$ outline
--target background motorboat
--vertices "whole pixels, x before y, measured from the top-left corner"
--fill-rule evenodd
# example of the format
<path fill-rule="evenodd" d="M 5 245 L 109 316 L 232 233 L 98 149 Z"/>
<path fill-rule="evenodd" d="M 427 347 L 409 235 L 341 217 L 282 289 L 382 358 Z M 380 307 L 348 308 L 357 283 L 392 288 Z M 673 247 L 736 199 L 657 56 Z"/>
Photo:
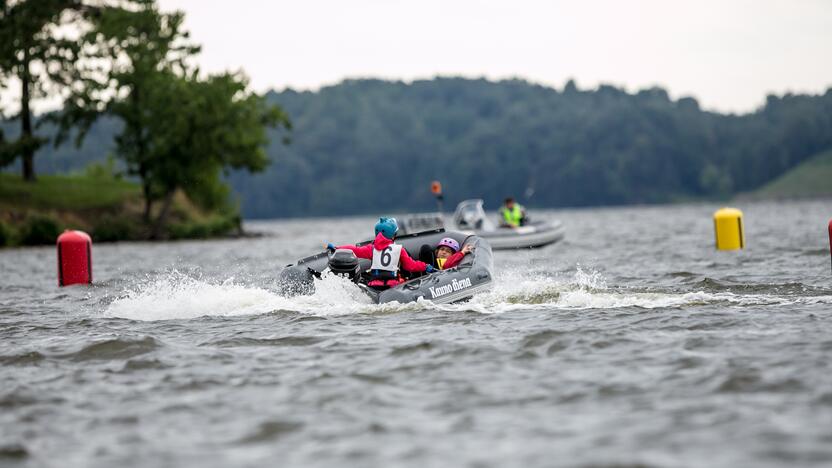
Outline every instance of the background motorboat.
<path fill-rule="evenodd" d="M 487 216 L 483 207 L 483 199 L 470 199 L 459 203 L 453 215 L 450 228 L 459 231 L 472 234 L 486 239 L 494 250 L 542 247 L 562 240 L 564 236 L 564 229 L 562 223 L 556 220 L 548 221 L 533 221 L 519 227 L 510 227 L 497 225 Z M 444 216 L 439 212 L 434 214 L 425 214 L 409 215 L 403 218 L 403 227 L 406 232 L 415 232 L 430 229 L 442 228 L 446 226 Z"/>

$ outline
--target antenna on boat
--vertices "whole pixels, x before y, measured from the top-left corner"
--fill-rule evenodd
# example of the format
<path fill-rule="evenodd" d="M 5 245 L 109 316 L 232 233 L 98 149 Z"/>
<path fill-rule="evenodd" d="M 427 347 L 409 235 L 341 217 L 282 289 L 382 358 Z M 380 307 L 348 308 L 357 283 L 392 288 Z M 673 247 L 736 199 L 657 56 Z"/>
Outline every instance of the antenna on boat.
<path fill-rule="evenodd" d="M 443 212 L 443 203 L 442 186 L 440 181 L 435 180 L 431 184 L 431 191 L 435 196 L 437 201 L 438 213 L 441 215 Z"/>

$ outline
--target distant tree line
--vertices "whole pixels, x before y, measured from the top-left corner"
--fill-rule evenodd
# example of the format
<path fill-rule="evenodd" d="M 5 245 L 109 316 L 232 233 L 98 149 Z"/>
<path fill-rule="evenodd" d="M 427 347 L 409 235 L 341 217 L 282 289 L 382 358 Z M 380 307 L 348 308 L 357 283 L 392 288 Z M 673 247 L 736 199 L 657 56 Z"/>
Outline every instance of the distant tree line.
<path fill-rule="evenodd" d="M 147 181 L 148 200 L 162 202 L 175 186 L 213 202 L 223 199 L 222 180 L 229 181 L 240 199 L 245 217 L 281 217 L 431 210 L 434 205 L 427 188 L 432 180 L 443 181 L 449 206 L 464 198 L 481 197 L 494 209 L 509 194 L 531 207 L 553 207 L 653 203 L 702 198 L 722 198 L 758 187 L 832 145 L 832 89 L 819 96 L 795 95 L 769 96 L 761 109 L 743 116 L 702 111 L 694 98 L 670 99 L 665 89 L 651 88 L 631 94 L 610 85 L 581 90 L 570 80 L 561 90 L 517 80 L 494 82 L 481 79 L 439 78 L 408 83 L 378 80 L 350 80 L 313 92 L 284 91 L 267 93 L 264 103 L 251 93 L 230 111 L 213 103 L 229 101 L 246 83 L 232 74 L 201 80 L 173 52 L 190 55 L 179 17 L 161 15 L 150 7 L 105 22 L 96 19 L 96 42 L 104 41 L 110 49 L 132 58 L 133 66 L 112 72 L 111 78 L 124 93 L 119 100 L 101 106 L 103 117 L 90 127 L 83 117 L 91 106 L 83 93 L 64 110 L 66 122 L 43 120 L 42 135 L 62 134 L 68 128 L 80 128 L 87 139 L 82 147 L 42 147 L 39 166 L 48 171 L 67 171 L 115 153 L 130 174 Z M 135 21 L 138 14 L 149 28 L 141 40 L 118 34 L 120 21 Z M 171 50 L 163 57 L 141 50 L 144 43 L 153 44 L 152 50 Z M 213 152 L 200 145 L 206 135 L 219 144 Z M 292 118 L 292 144 L 284 147 L 289 114 Z M 263 145 L 271 164 L 267 168 L 257 145 Z M 264 172 L 256 175 L 233 171 L 235 167 Z M 219 166 L 232 170 L 225 180 L 220 177 Z M 267 133 L 259 133 L 257 122 L 266 122 Z M 7 141 L 17 130 L 4 126 Z M 224 109 L 203 120 L 208 109 Z"/>
<path fill-rule="evenodd" d="M 665 90 L 656 87 L 631 94 L 609 85 L 582 91 L 570 80 L 561 91 L 517 80 L 496 82 L 457 78 L 439 78 L 410 84 L 375 80 L 352 80 L 314 92 L 286 91 L 268 94 L 269 101 L 279 103 L 293 117 L 293 142 L 264 174 L 255 176 L 236 174 L 231 181 L 243 200 L 244 214 L 257 217 L 391 212 L 429 209 L 434 206 L 428 188 L 431 180 L 441 180 L 451 204 L 466 198 L 481 197 L 495 210 L 504 196 L 512 195 L 532 207 L 553 207 L 652 203 L 704 198 L 721 198 L 756 188 L 825 149 L 832 148 L 832 89 L 820 96 L 791 95 L 769 96 L 763 108 L 745 115 L 725 115 L 701 110 L 693 98 L 671 100 Z"/>

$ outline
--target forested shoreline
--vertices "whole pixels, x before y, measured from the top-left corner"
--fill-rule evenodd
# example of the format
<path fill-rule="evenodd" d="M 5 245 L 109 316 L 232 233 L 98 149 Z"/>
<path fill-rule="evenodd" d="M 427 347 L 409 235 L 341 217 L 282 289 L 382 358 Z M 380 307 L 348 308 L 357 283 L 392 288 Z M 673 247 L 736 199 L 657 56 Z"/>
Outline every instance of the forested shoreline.
<path fill-rule="evenodd" d="M 658 203 L 697 199 L 726 199 L 738 193 L 754 190 L 804 161 L 832 147 L 832 88 L 822 95 L 768 96 L 764 106 L 752 113 L 735 115 L 703 111 L 693 98 L 670 99 L 664 89 L 654 88 L 632 93 L 610 86 L 583 91 L 570 81 L 560 90 L 517 80 L 494 82 L 480 79 L 439 78 L 408 83 L 378 80 L 350 80 L 313 92 L 282 91 L 266 93 L 267 102 L 280 105 L 293 120 L 291 144 L 283 145 L 281 131 L 272 130 L 266 151 L 272 163 L 260 174 L 231 173 L 230 181 L 246 218 L 334 215 L 425 210 L 434 206 L 427 188 L 431 180 L 443 181 L 449 205 L 466 198 L 481 197 L 493 208 L 509 193 L 531 207 L 554 207 Z M 106 155 L 119 124 L 107 119 L 92 129 L 80 150 L 68 146 L 45 150 L 38 163 L 48 173 L 78 169 Z"/>
<path fill-rule="evenodd" d="M 293 118 L 293 141 L 262 175 L 233 177 L 246 216 L 263 217 L 422 210 L 433 207 L 427 188 L 431 180 L 442 180 L 450 202 L 480 196 L 494 209 L 505 195 L 515 195 L 529 206 L 552 207 L 658 203 L 692 199 L 723 199 L 755 189 L 832 145 L 832 89 L 819 96 L 795 95 L 769 96 L 763 108 L 745 115 L 728 115 L 703 111 L 692 97 L 672 101 L 662 88 L 647 89 L 632 94 L 611 86 L 583 91 L 570 81 L 560 90 L 518 80 L 495 82 L 457 78 L 439 78 L 410 84 L 376 80 L 351 80 L 314 92 L 285 91 L 266 95 L 271 102 L 279 103 Z"/>

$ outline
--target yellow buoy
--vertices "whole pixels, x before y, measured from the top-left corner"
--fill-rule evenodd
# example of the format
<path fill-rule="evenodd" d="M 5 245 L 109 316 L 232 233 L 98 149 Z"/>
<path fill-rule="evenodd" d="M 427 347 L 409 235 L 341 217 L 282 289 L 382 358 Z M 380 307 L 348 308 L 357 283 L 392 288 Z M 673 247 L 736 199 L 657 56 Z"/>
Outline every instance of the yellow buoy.
<path fill-rule="evenodd" d="M 719 250 L 732 250 L 744 248 L 745 244 L 743 224 L 742 218 L 743 214 L 740 210 L 733 208 L 722 208 L 714 213 L 714 219 L 716 242 L 716 248 Z"/>

